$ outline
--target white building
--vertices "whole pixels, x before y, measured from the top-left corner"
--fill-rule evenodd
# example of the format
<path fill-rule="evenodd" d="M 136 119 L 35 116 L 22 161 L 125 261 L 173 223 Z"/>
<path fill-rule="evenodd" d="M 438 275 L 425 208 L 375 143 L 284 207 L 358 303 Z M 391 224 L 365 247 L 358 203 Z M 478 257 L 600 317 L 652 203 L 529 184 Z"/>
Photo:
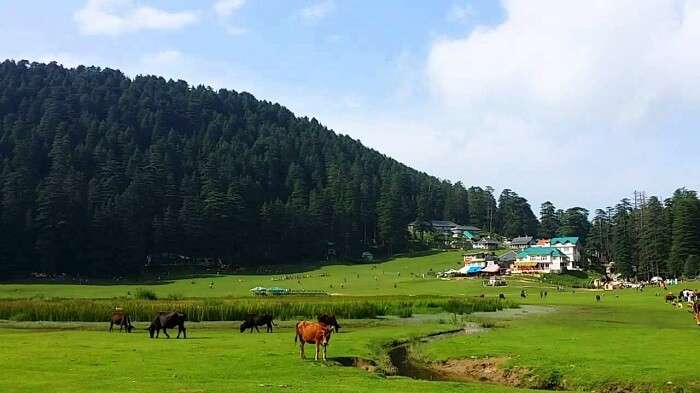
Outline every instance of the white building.
<path fill-rule="evenodd" d="M 556 273 L 561 272 L 569 263 L 567 256 L 556 247 L 529 247 L 517 253 L 516 261 L 511 266 L 511 273 Z"/>
<path fill-rule="evenodd" d="M 562 252 L 567 257 L 568 261 L 566 268 L 569 270 L 578 270 L 581 257 L 581 249 L 580 242 L 578 237 L 557 237 L 550 240 L 550 246 L 555 248 Z"/>

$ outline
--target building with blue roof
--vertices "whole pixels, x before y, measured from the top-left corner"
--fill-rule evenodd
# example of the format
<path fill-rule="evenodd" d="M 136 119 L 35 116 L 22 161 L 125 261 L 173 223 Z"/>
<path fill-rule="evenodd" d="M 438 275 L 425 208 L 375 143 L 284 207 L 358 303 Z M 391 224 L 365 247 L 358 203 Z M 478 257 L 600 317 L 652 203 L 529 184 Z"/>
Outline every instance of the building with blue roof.
<path fill-rule="evenodd" d="M 581 258 L 581 245 L 578 237 L 556 237 L 551 239 L 550 240 L 550 247 L 555 247 L 568 257 L 567 270 L 575 270 L 579 269 Z"/>
<path fill-rule="evenodd" d="M 514 273 L 556 273 L 560 272 L 566 268 L 569 261 L 567 256 L 557 248 L 551 247 L 530 247 L 522 250 L 516 254 L 516 260 L 513 264 L 511 270 Z"/>

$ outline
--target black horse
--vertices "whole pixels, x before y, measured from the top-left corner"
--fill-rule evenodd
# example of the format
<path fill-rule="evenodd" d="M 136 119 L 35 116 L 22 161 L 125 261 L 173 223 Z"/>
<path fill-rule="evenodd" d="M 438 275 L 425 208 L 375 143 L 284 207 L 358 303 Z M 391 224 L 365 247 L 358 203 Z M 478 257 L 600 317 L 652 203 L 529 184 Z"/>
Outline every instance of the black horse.
<path fill-rule="evenodd" d="M 183 339 L 186 339 L 186 330 L 184 323 L 187 319 L 186 314 L 177 312 L 162 312 L 157 314 L 151 323 L 148 329 L 151 338 L 158 338 L 160 330 L 162 329 L 167 338 L 170 338 L 166 329 L 171 328 L 178 327 L 178 334 L 176 338 L 179 338 L 181 333 L 183 334 Z"/>
<path fill-rule="evenodd" d="M 341 327 L 337 321 L 335 315 L 332 315 L 322 314 L 318 316 L 318 322 L 330 327 L 334 329 L 336 333 L 339 332 L 340 327 Z"/>
<path fill-rule="evenodd" d="M 270 333 L 272 332 L 272 327 L 274 324 L 272 315 L 253 315 L 244 321 L 240 326 L 240 332 L 243 333 L 246 329 L 250 329 L 251 334 L 253 332 L 253 328 L 259 332 L 258 326 L 267 325 L 267 332 Z"/>

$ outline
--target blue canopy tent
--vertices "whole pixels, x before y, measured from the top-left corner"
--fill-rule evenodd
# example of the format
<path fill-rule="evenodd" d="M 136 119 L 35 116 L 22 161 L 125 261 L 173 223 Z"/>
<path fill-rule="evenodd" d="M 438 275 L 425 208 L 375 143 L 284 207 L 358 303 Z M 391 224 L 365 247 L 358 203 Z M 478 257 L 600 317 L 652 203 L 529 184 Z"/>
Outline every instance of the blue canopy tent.
<path fill-rule="evenodd" d="M 467 274 L 476 274 L 480 272 L 481 272 L 482 268 L 481 268 L 477 266 L 470 266 L 467 270 Z"/>

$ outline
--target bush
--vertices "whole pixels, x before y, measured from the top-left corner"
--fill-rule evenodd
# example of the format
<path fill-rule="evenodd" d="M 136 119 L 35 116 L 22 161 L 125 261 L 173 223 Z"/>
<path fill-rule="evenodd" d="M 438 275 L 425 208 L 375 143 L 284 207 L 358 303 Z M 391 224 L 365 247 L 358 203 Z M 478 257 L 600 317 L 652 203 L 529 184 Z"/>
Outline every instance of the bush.
<path fill-rule="evenodd" d="M 17 322 L 29 321 L 31 320 L 30 316 L 26 313 L 22 312 L 19 312 L 14 314 L 9 317 L 9 320 Z"/>
<path fill-rule="evenodd" d="M 409 318 L 413 316 L 413 306 L 411 303 L 405 302 L 401 302 L 394 308 L 393 313 L 401 318 Z"/>
<path fill-rule="evenodd" d="M 183 298 L 184 297 L 180 294 L 176 293 L 169 293 L 167 297 L 168 300 L 182 300 Z"/>
<path fill-rule="evenodd" d="M 157 300 L 157 296 L 154 291 L 153 291 L 149 289 L 144 289 L 140 288 L 136 290 L 135 297 L 136 299 L 145 300 Z"/>

